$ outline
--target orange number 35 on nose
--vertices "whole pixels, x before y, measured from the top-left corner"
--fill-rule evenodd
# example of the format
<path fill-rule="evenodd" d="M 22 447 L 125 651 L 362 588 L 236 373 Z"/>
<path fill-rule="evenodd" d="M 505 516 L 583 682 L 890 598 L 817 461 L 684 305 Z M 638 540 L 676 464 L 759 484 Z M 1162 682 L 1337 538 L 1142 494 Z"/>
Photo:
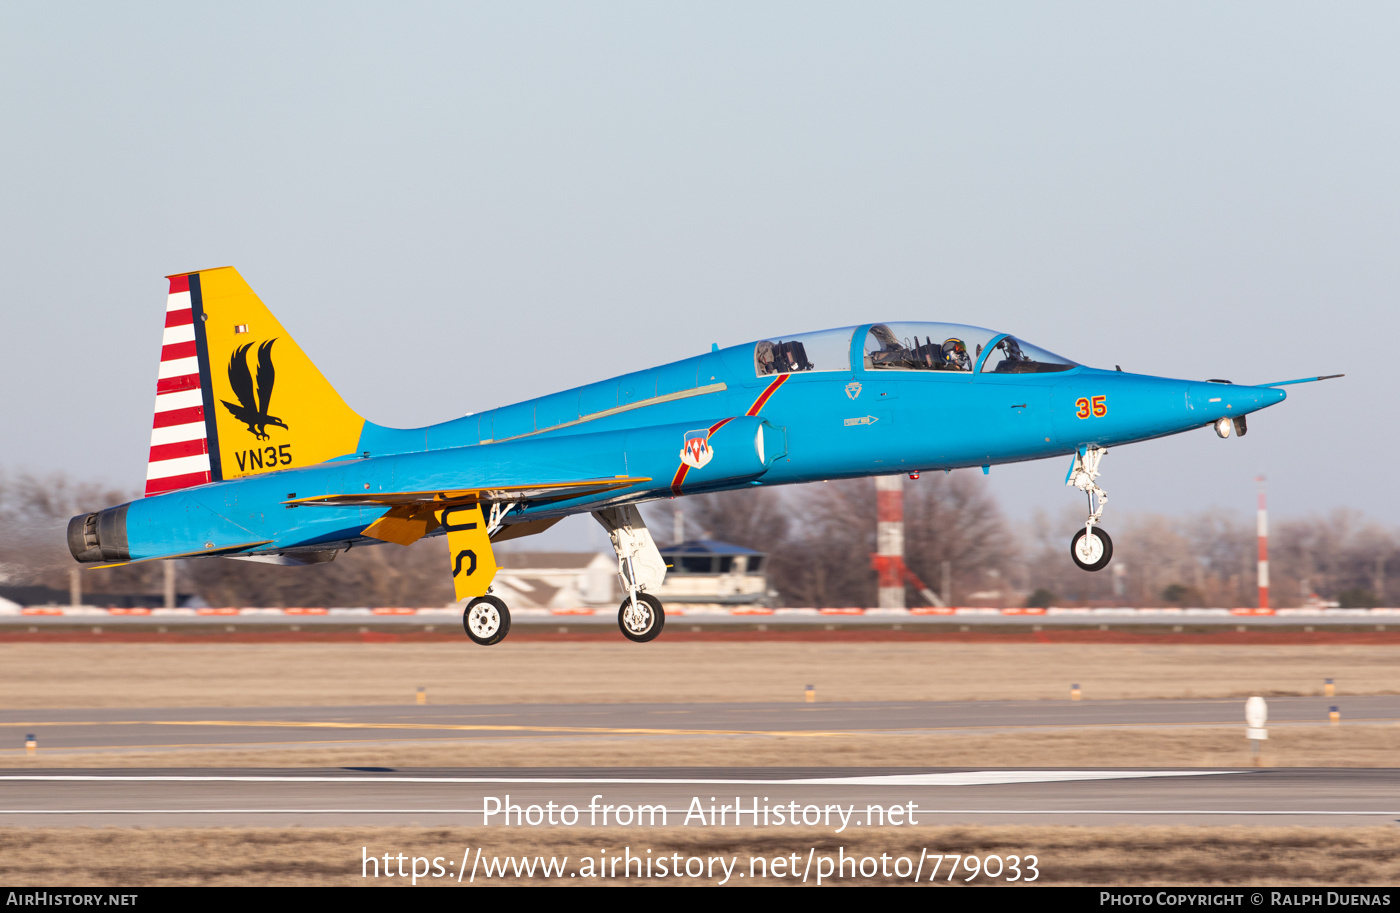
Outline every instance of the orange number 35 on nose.
<path fill-rule="evenodd" d="M 1099 395 L 1092 398 L 1081 397 L 1076 402 L 1076 416 L 1081 419 L 1086 419 L 1090 417 L 1104 417 L 1107 411 L 1106 402 L 1106 396 Z"/>

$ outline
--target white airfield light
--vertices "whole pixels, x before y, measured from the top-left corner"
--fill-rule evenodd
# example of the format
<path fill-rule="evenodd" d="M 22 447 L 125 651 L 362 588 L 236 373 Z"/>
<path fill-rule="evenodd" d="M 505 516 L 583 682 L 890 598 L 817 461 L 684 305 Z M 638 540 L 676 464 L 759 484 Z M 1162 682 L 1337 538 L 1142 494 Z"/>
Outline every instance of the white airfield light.
<path fill-rule="evenodd" d="M 1251 742 L 1252 753 L 1255 766 L 1260 766 L 1260 742 L 1268 739 L 1266 726 L 1267 718 L 1267 704 L 1261 696 L 1251 696 L 1245 703 L 1245 713 L 1247 726 L 1246 736 Z"/>

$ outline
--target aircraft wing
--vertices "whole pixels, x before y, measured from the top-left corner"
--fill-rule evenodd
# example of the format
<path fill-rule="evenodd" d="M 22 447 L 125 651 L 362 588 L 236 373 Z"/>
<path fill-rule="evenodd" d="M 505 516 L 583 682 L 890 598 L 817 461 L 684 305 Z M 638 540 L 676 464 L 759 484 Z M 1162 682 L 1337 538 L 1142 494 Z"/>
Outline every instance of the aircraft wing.
<path fill-rule="evenodd" d="M 548 502 L 596 494 L 651 481 L 649 477 L 618 476 L 610 478 L 427 491 L 399 492 L 365 492 L 325 495 L 292 499 L 282 502 L 286 506 L 387 507 L 387 512 L 363 531 L 366 536 L 408 546 L 441 525 L 438 514 L 446 508 L 500 502 Z"/>

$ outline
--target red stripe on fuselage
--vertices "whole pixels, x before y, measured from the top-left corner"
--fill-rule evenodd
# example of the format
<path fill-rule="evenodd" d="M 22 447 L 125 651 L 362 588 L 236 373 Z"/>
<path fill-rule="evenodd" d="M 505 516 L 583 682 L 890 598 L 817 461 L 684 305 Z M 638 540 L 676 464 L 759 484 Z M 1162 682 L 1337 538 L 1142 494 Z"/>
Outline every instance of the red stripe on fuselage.
<path fill-rule="evenodd" d="M 746 412 L 744 416 L 754 416 L 760 411 L 775 391 L 787 380 L 790 375 L 785 374 L 778 377 L 768 385 Z M 688 464 L 682 462 L 674 475 L 670 486 L 673 496 L 680 496 L 682 486 L 690 468 Z M 733 416 L 718 421 L 707 430 L 707 436 L 712 436 L 720 429 L 733 420 Z"/>
<path fill-rule="evenodd" d="M 778 388 L 786 382 L 791 375 L 785 374 L 776 378 L 760 395 L 755 401 L 753 405 L 746 411 L 745 416 L 755 416 L 764 407 L 771 396 L 775 393 Z"/>
<path fill-rule="evenodd" d="M 671 485 L 673 496 L 679 496 L 681 493 L 681 487 L 690 467 L 688 464 L 681 463 L 674 476 Z"/>

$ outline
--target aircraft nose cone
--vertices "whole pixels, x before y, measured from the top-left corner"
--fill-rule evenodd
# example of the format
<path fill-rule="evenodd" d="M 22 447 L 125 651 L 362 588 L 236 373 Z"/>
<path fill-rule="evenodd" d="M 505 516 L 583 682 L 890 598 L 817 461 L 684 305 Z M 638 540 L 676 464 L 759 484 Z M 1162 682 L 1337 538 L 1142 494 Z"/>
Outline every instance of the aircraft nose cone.
<path fill-rule="evenodd" d="M 1286 392 L 1278 388 L 1266 387 L 1241 387 L 1225 400 L 1233 407 L 1230 411 L 1235 414 L 1255 411 L 1275 404 L 1286 398 Z"/>
<path fill-rule="evenodd" d="M 1286 391 L 1277 388 L 1213 383 L 1195 383 L 1189 387 L 1189 397 L 1192 409 L 1211 420 L 1220 417 L 1246 414 L 1276 404 L 1286 398 Z"/>

